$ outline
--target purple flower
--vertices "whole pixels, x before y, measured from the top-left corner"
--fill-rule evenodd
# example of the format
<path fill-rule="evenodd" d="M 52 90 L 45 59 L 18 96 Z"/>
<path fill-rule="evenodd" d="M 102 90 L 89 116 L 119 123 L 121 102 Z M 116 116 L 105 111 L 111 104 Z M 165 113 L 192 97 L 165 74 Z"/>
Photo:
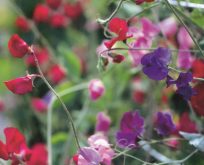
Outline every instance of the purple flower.
<path fill-rule="evenodd" d="M 118 144 L 121 148 L 130 147 L 128 148 L 136 147 L 136 143 L 139 136 L 143 133 L 144 127 L 144 118 L 141 116 L 140 115 L 138 111 L 134 111 L 136 112 L 128 112 L 124 113 L 124 114 L 121 120 L 120 125 L 120 131 L 118 131 L 116 135 L 116 139 Z"/>
<path fill-rule="evenodd" d="M 171 55 L 170 51 L 166 48 L 162 48 L 160 47 L 153 52 L 146 55 L 142 57 L 141 62 L 141 63 L 143 66 L 143 72 L 150 78 L 154 80 L 161 80 L 165 78 L 168 74 L 168 65 L 171 59 Z"/>
<path fill-rule="evenodd" d="M 156 130 L 159 135 L 166 136 L 170 135 L 174 130 L 175 132 L 176 127 L 173 122 L 172 119 L 171 115 L 168 113 L 157 112 L 156 116 L 155 127 Z"/>
<path fill-rule="evenodd" d="M 193 79 L 192 73 L 188 72 L 184 73 L 180 73 L 178 78 L 176 79 L 178 80 L 172 80 L 174 79 L 169 76 L 167 76 L 167 81 L 166 79 L 167 87 L 171 85 L 176 84 L 177 88 L 177 91 L 176 92 L 182 96 L 185 100 L 190 100 L 191 96 L 195 95 L 196 93 L 191 87 L 189 84 Z"/>
<path fill-rule="evenodd" d="M 111 120 L 109 116 L 108 116 L 103 112 L 99 112 L 97 115 L 96 132 L 97 130 L 97 132 L 100 131 L 106 133 L 108 132 L 110 126 Z"/>

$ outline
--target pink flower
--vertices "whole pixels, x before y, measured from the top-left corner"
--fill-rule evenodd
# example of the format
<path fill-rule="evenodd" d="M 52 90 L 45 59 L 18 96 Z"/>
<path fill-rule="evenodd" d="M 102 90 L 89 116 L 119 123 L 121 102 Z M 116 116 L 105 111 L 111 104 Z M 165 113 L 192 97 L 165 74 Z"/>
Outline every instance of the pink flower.
<path fill-rule="evenodd" d="M 161 22 L 160 22 L 159 26 L 161 29 L 161 31 L 165 36 L 170 37 L 175 35 L 177 31 L 178 27 L 177 23 L 174 17 L 170 17 L 165 19 Z"/>
<path fill-rule="evenodd" d="M 187 70 L 191 68 L 193 60 L 192 56 L 191 54 L 189 49 L 188 48 L 185 50 L 189 50 L 189 51 L 185 52 L 187 51 L 183 52 L 185 51 L 179 51 L 177 61 L 177 65 L 178 67 L 183 69 L 187 69 Z M 181 49 L 185 49 L 186 48 L 179 48 Z"/>
<path fill-rule="evenodd" d="M 106 133 L 110 130 L 109 129 L 111 123 L 111 120 L 109 116 L 108 116 L 103 112 L 99 112 L 97 115 L 96 132 L 97 131 L 98 132 L 102 132 Z"/>
<path fill-rule="evenodd" d="M 191 48 L 193 45 L 194 44 L 193 41 L 188 33 L 185 28 L 186 27 L 181 27 L 179 30 L 177 37 L 178 42 L 180 46 L 180 47 L 187 48 Z"/>
<path fill-rule="evenodd" d="M 32 103 L 31 103 L 33 108 L 38 112 L 42 113 L 46 111 L 47 111 L 48 106 L 46 102 L 42 99 L 38 98 L 32 98 Z"/>
<path fill-rule="evenodd" d="M 99 154 L 94 148 L 88 147 L 83 147 L 79 152 L 78 156 L 77 165 L 98 165 L 101 161 L 100 155 Z"/>
<path fill-rule="evenodd" d="M 159 31 L 160 31 L 158 26 L 152 23 L 152 21 L 146 18 L 143 18 L 139 21 L 141 21 L 144 35 L 149 37 L 153 37 L 159 33 Z"/>
<path fill-rule="evenodd" d="M 4 83 L 9 90 L 15 94 L 19 94 L 20 95 L 28 93 L 32 91 L 33 85 L 33 79 L 37 76 L 35 75 L 28 75 L 24 77 L 20 77 L 12 80 L 6 81 Z"/>
<path fill-rule="evenodd" d="M 91 148 L 93 148 L 99 153 L 101 160 L 101 162 L 105 165 L 111 165 L 111 161 L 112 159 L 115 154 L 107 140 L 107 139 L 104 135 L 100 133 L 97 133 L 93 135 L 88 138 L 88 142 Z"/>
<path fill-rule="evenodd" d="M 18 34 L 13 34 L 8 43 L 8 48 L 13 57 L 21 58 L 26 55 L 29 51 L 29 47 L 25 41 L 18 36 Z"/>
<path fill-rule="evenodd" d="M 97 79 L 94 79 L 90 81 L 89 85 L 88 89 L 89 87 L 89 93 L 91 100 L 95 101 L 96 100 L 100 98 L 104 93 L 105 92 L 105 88 L 101 80 Z"/>

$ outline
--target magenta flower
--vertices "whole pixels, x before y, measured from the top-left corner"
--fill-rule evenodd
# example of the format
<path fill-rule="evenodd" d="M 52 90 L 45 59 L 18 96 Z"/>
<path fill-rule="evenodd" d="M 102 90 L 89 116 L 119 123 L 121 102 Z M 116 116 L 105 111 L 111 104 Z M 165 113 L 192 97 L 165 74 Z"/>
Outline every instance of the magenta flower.
<path fill-rule="evenodd" d="M 154 52 L 147 54 L 141 59 L 141 63 L 143 66 L 143 70 L 144 74 L 145 74 L 150 78 L 154 80 L 161 80 L 165 78 L 168 74 L 168 65 L 171 59 L 171 55 L 170 51 L 166 48 L 163 48 L 159 47 L 159 48 L 154 51 Z"/>
<path fill-rule="evenodd" d="M 185 52 L 179 51 L 177 61 L 177 65 L 179 68 L 186 69 L 190 69 L 192 65 L 193 59 L 191 54 L 190 51 L 189 52 Z M 181 46 L 181 49 L 185 49 L 187 48 L 182 48 Z M 188 50 L 190 49 L 186 49 Z"/>
<path fill-rule="evenodd" d="M 135 112 L 128 112 L 124 113 L 124 114 L 121 120 L 120 125 L 120 130 L 117 132 L 116 137 L 117 143 L 121 148 L 130 147 L 128 148 L 136 147 L 136 143 L 139 136 L 141 136 L 144 130 L 144 118 L 141 116 L 140 115 L 138 111 L 133 111 Z"/>
<path fill-rule="evenodd" d="M 175 132 L 176 127 L 173 122 L 172 119 L 171 115 L 168 113 L 161 112 L 157 112 L 156 117 L 155 124 L 155 128 L 158 134 L 163 136 L 167 136 L 171 134 L 174 130 Z"/>
<path fill-rule="evenodd" d="M 97 79 L 94 79 L 90 81 L 89 86 L 89 93 L 91 100 L 95 101 L 96 100 L 100 98 L 104 93 L 105 92 L 105 88 L 101 80 Z"/>
<path fill-rule="evenodd" d="M 99 112 L 97 115 L 96 132 L 97 131 L 98 132 L 102 132 L 107 133 L 109 129 L 111 122 L 111 120 L 109 116 L 108 116 L 103 112 Z"/>
<path fill-rule="evenodd" d="M 159 33 L 159 31 L 160 31 L 158 26 L 152 23 L 152 21 L 146 18 L 143 18 L 140 20 L 142 24 L 143 30 L 144 35 L 150 37 L 150 38 L 153 37 Z"/>
<path fill-rule="evenodd" d="M 179 30 L 177 37 L 178 42 L 180 46 L 187 48 L 189 48 L 193 46 L 193 41 L 188 33 L 185 28 L 186 27 L 181 27 Z"/>

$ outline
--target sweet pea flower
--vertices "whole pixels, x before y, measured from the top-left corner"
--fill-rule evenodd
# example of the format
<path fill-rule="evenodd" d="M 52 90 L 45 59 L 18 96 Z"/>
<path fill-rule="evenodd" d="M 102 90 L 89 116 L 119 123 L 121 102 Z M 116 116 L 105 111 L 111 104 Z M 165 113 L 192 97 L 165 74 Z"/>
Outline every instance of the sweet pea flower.
<path fill-rule="evenodd" d="M 168 65 L 171 59 L 171 55 L 170 51 L 166 48 L 163 48 L 159 47 L 159 48 L 154 51 L 155 52 L 149 53 L 143 56 L 141 60 L 141 64 L 143 65 L 143 69 L 142 69 L 144 73 L 145 74 L 150 78 L 154 80 L 161 80 L 168 76 Z"/>
<path fill-rule="evenodd" d="M 38 6 L 37 4 L 34 10 L 33 17 L 33 19 L 36 21 L 34 22 L 40 23 L 44 23 L 48 22 L 50 13 L 50 8 L 46 5 L 42 4 L 38 4 Z"/>
<path fill-rule="evenodd" d="M 192 105 L 193 109 L 196 113 L 197 114 L 200 116 L 204 116 L 204 107 L 203 109 L 204 105 L 204 99 L 203 101 L 204 95 L 204 83 L 199 83 L 201 84 L 197 84 L 194 88 L 195 91 L 198 91 L 197 94 L 196 94 L 190 98 L 192 99 L 190 100 Z"/>
<path fill-rule="evenodd" d="M 179 51 L 177 60 L 177 64 L 178 68 L 184 69 L 188 69 L 187 70 L 191 68 L 193 60 L 192 56 L 190 52 L 190 51 L 185 52 L 181 51 Z M 182 49 L 184 48 L 180 48 L 178 49 Z M 188 48 L 187 50 L 189 50 Z"/>
<path fill-rule="evenodd" d="M 135 0 L 135 2 L 138 6 L 139 5 L 145 2 L 153 2 L 155 0 Z"/>
<path fill-rule="evenodd" d="M 109 31 L 115 34 L 117 36 L 111 39 L 112 40 L 107 41 L 104 43 L 107 48 L 110 49 L 111 49 L 114 44 L 118 41 L 122 41 L 128 39 L 126 38 L 132 37 L 127 35 L 128 30 L 128 26 L 126 21 L 123 19 L 116 17 L 114 18 L 112 18 L 109 23 L 108 26 Z"/>
<path fill-rule="evenodd" d="M 182 113 L 181 117 L 180 117 L 178 126 L 177 127 L 179 128 L 176 128 L 180 131 L 191 133 L 195 133 L 199 131 L 198 130 L 196 126 L 196 123 L 190 119 L 189 113 L 187 112 L 183 112 L 185 113 Z"/>
<path fill-rule="evenodd" d="M 178 27 L 177 23 L 174 17 L 169 17 L 165 19 L 159 23 L 159 28 L 160 26 L 161 31 L 165 36 L 170 37 L 175 35 L 177 31 Z"/>
<path fill-rule="evenodd" d="M 204 66 L 204 60 L 199 59 L 195 59 L 192 64 L 192 72 L 194 77 L 197 77 L 204 78 L 204 68 L 203 70 Z"/>
<path fill-rule="evenodd" d="M 61 66 L 57 64 L 56 64 L 52 66 L 49 70 L 47 74 L 49 78 L 54 84 L 58 84 L 59 83 L 66 78 L 66 72 L 65 68 L 64 68 Z"/>
<path fill-rule="evenodd" d="M 50 18 L 50 25 L 54 28 L 65 28 L 68 24 L 69 22 L 65 15 L 64 15 L 60 13 L 54 13 Z"/>
<path fill-rule="evenodd" d="M 89 91 L 89 95 L 91 99 L 92 100 L 94 101 L 98 99 L 104 94 L 105 90 L 105 88 L 101 80 L 97 79 L 94 79 L 90 81 L 89 84 L 89 88 L 88 86 Z"/>
<path fill-rule="evenodd" d="M 57 8 L 61 5 L 62 1 L 63 0 L 46 0 L 46 4 L 52 8 L 55 9 Z"/>
<path fill-rule="evenodd" d="M 32 98 L 31 103 L 31 104 L 35 111 L 42 113 L 47 111 L 48 105 L 47 104 L 43 99 L 39 98 Z"/>
<path fill-rule="evenodd" d="M 95 127 L 96 132 L 100 132 L 107 133 L 109 130 L 111 122 L 111 120 L 109 116 L 103 112 L 99 112 L 97 115 L 97 119 L 96 128 Z"/>
<path fill-rule="evenodd" d="M 64 12 L 67 17 L 74 20 L 75 19 L 77 18 L 82 14 L 83 10 L 82 6 L 80 2 L 75 2 L 77 3 L 68 3 L 64 4 Z"/>
<path fill-rule="evenodd" d="M 17 128 L 9 127 L 4 129 L 4 133 L 6 137 L 6 141 L 5 145 L 1 140 L 0 143 L 0 158 L 6 160 L 12 160 L 13 164 L 18 164 L 21 162 L 27 162 L 30 158 L 31 154 L 31 150 L 29 149 L 28 148 L 26 144 L 25 137 L 21 134 Z"/>
<path fill-rule="evenodd" d="M 190 36 L 186 30 L 185 27 L 181 27 L 179 30 L 177 37 L 177 38 L 179 45 L 183 47 L 184 48 L 191 48 L 192 47 L 194 43 Z"/>
<path fill-rule="evenodd" d="M 100 156 L 101 160 L 101 164 L 102 163 L 105 165 L 111 165 L 111 161 L 113 157 L 115 154 L 113 150 L 110 146 L 110 145 L 107 140 L 107 137 L 101 133 L 97 133 L 93 135 L 88 138 L 88 142 L 91 148 L 93 148 L 97 151 Z"/>
<path fill-rule="evenodd" d="M 146 18 L 142 18 L 141 20 L 140 18 L 140 22 L 141 22 L 144 35 L 150 37 L 150 38 L 156 36 L 159 32 L 160 31 L 158 26 L 152 23 L 152 21 Z"/>
<path fill-rule="evenodd" d="M 9 90 L 15 94 L 23 95 L 24 94 L 31 92 L 33 87 L 33 79 L 38 75 L 28 75 L 26 76 L 17 78 L 12 80 L 6 81 L 4 83 Z"/>
<path fill-rule="evenodd" d="M 16 18 L 15 24 L 18 29 L 24 32 L 28 32 L 30 30 L 30 26 L 28 21 L 25 17 L 21 16 L 20 16 Z"/>
<path fill-rule="evenodd" d="M 172 120 L 172 118 L 170 114 L 171 113 L 161 112 L 157 112 L 155 121 L 154 125 L 155 123 L 155 128 L 158 134 L 164 136 L 168 136 L 175 131 L 176 127 Z"/>
<path fill-rule="evenodd" d="M 127 148 L 125 147 L 132 148 L 137 146 L 137 144 L 136 143 L 139 136 L 141 136 L 144 130 L 144 118 L 141 116 L 140 115 L 138 111 L 133 111 L 135 112 L 125 112 L 121 120 L 120 125 L 120 129 L 116 134 L 116 138 L 118 146 L 122 148 Z"/>
<path fill-rule="evenodd" d="M 8 48 L 13 57 L 20 58 L 21 58 L 26 55 L 29 51 L 29 47 L 25 41 L 18 36 L 18 34 L 14 34 L 14 36 L 13 34 L 9 40 L 8 44 Z"/>

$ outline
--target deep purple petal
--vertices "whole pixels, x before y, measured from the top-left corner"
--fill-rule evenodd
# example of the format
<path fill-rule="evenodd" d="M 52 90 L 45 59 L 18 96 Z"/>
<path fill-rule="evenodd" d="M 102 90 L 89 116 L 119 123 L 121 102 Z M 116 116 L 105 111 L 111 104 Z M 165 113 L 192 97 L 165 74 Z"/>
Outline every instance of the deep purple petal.
<path fill-rule="evenodd" d="M 165 78 L 168 74 L 168 68 L 164 67 L 159 67 L 155 65 L 150 66 L 144 67 L 143 66 L 143 70 L 144 74 L 145 74 L 150 78 L 154 80 L 161 80 Z"/>
<path fill-rule="evenodd" d="M 180 87 L 187 86 L 189 82 L 191 82 L 193 79 L 192 73 L 190 72 L 186 72 L 188 73 L 180 73 L 180 74 L 177 80 L 176 79 L 176 84 L 178 88 Z"/>
<path fill-rule="evenodd" d="M 135 148 L 137 146 L 136 143 L 137 138 L 136 134 L 135 134 L 131 132 L 127 132 L 129 133 L 120 131 L 118 132 L 117 132 L 116 136 L 116 140 L 119 147 L 124 148 L 128 147 L 129 148 Z"/>
<path fill-rule="evenodd" d="M 186 101 L 190 100 L 192 96 L 196 94 L 196 92 L 188 85 L 180 87 L 177 89 L 177 93 L 181 95 Z"/>
<path fill-rule="evenodd" d="M 155 127 L 156 130 L 158 134 L 162 135 L 163 136 L 167 136 L 171 134 L 176 128 L 176 127 L 173 122 L 172 119 L 171 115 L 168 113 L 166 113 L 158 112 L 156 116 Z"/>

